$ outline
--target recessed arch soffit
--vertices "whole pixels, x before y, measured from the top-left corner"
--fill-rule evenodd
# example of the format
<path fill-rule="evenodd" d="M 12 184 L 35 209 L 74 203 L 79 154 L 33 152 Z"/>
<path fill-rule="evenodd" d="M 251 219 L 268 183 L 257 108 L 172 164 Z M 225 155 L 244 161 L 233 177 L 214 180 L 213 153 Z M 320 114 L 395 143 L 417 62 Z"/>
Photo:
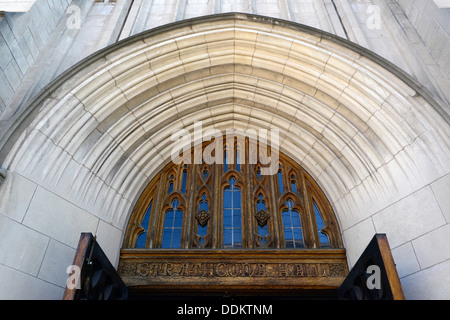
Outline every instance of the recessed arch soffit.
<path fill-rule="evenodd" d="M 119 43 L 85 60 L 57 80 L 34 103 L 39 110 L 4 161 L 8 168 L 32 171 L 43 164 L 46 179 L 60 180 L 67 172 L 69 158 L 82 166 L 84 174 L 73 173 L 79 197 L 87 196 L 92 188 L 99 190 L 105 185 L 130 202 L 134 201 L 137 191 L 170 160 L 170 153 L 175 142 L 170 139 L 176 129 L 192 130 L 195 122 L 202 121 L 202 129 L 280 129 L 280 150 L 299 163 L 321 184 L 332 184 L 324 189 L 334 200 L 365 180 L 421 135 L 428 133 L 445 146 L 449 141 L 448 116 L 426 93 L 389 64 L 358 47 L 316 30 L 290 23 L 248 15 L 233 14 L 190 20 L 149 31 Z M 31 150 L 39 156 L 22 157 Z M 438 162 L 431 152 L 430 161 Z M 379 181 L 381 186 L 390 181 Z"/>

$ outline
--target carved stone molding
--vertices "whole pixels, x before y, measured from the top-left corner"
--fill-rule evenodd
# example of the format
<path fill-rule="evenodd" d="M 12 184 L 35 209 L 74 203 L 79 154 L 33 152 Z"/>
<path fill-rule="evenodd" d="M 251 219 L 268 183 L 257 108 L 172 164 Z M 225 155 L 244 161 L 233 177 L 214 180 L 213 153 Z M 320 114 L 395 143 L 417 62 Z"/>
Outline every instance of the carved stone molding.
<path fill-rule="evenodd" d="M 0 169 L 0 187 L 1 185 L 6 178 L 7 174 L 7 171 L 5 169 L 1 168 Z"/>
<path fill-rule="evenodd" d="M 150 289 L 179 290 L 183 289 L 207 291 L 216 289 L 229 290 L 242 288 L 251 289 L 269 289 L 292 290 L 299 288 L 338 288 L 348 274 L 348 269 L 345 256 L 345 250 L 323 250 L 319 253 L 308 250 L 187 250 L 152 250 L 144 252 L 143 250 L 128 249 L 122 251 L 118 271 L 127 286 L 143 286 Z"/>

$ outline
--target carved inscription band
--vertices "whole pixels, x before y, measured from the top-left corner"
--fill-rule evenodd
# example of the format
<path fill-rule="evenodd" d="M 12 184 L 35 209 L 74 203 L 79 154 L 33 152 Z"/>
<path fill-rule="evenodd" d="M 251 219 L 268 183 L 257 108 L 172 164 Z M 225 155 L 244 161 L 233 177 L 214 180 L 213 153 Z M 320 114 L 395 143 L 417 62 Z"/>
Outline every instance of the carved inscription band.
<path fill-rule="evenodd" d="M 186 262 L 176 263 L 178 262 L 144 262 L 142 263 L 125 263 L 120 265 L 119 273 L 126 277 L 138 277 L 142 278 L 153 277 L 219 277 L 250 278 L 257 277 L 280 278 L 287 277 L 291 278 L 306 277 L 344 277 L 346 274 L 346 265 L 342 263 L 261 263 L 207 262 L 196 263 Z"/>

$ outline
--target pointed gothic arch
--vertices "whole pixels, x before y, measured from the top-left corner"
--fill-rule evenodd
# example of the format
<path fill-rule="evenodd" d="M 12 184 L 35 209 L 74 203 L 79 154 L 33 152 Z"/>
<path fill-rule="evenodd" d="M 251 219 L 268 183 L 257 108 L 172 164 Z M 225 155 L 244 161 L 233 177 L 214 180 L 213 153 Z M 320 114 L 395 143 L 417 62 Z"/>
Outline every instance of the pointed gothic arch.
<path fill-rule="evenodd" d="M 47 210 L 21 220 L 25 225 L 74 249 L 81 229 L 102 229 L 106 238 L 114 234 L 109 252 L 117 263 L 122 233 L 144 188 L 165 167 L 175 142 L 170 139 L 173 130 L 193 131 L 196 121 L 202 121 L 203 128 L 223 131 L 229 128 L 245 130 L 280 128 L 280 150 L 308 171 L 330 200 L 342 231 L 350 265 L 355 261 L 362 249 L 358 241 L 368 227 L 363 222 L 375 216 L 380 219 L 379 228 L 385 228 L 392 219 L 378 214 L 382 209 L 419 190 L 448 173 L 449 135 L 449 112 L 431 97 L 423 88 L 395 66 L 365 49 L 327 33 L 290 22 L 243 14 L 227 14 L 184 21 L 145 32 L 109 47 L 87 58 L 56 79 L 28 106 L 16 114 L 0 140 L 0 161 L 11 179 L 17 174 L 39 186 L 37 196 L 50 201 Z M 72 210 L 58 211 L 58 228 L 49 228 L 37 221 L 52 220 L 50 214 L 62 202 Z M 424 226 L 413 233 L 417 237 L 436 227 L 435 220 L 424 219 Z M 414 237 L 400 238 L 393 228 L 394 242 L 398 247 Z"/>

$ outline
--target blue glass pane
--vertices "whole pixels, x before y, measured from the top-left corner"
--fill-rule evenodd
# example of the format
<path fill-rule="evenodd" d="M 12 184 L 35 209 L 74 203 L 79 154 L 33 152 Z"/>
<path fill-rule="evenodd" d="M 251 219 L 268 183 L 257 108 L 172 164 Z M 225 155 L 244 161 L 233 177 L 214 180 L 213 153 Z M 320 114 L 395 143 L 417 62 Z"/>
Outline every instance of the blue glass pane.
<path fill-rule="evenodd" d="M 223 216 L 224 222 L 224 228 L 231 228 L 232 226 L 232 210 L 226 209 L 224 209 L 224 218 Z"/>
<path fill-rule="evenodd" d="M 223 233 L 223 237 L 224 247 L 226 248 L 231 246 L 232 244 L 232 229 L 224 229 Z"/>
<path fill-rule="evenodd" d="M 295 194 L 296 190 L 296 185 L 294 181 L 291 181 L 291 186 L 292 192 L 294 192 Z"/>
<path fill-rule="evenodd" d="M 242 237 L 240 228 L 241 226 L 241 191 L 235 187 L 236 180 L 233 178 L 229 179 L 230 187 L 226 188 L 223 195 L 224 202 L 223 207 L 223 234 L 224 232 L 223 244 L 224 248 L 232 248 L 241 247 L 241 237 Z"/>
<path fill-rule="evenodd" d="M 303 247 L 303 238 L 302 234 L 300 217 L 297 211 L 292 210 L 293 203 L 290 199 L 287 202 L 288 209 L 282 213 L 284 232 L 285 240 L 285 244 L 286 248 L 296 248 Z"/>
<path fill-rule="evenodd" d="M 230 189 L 225 189 L 224 192 L 224 208 L 232 208 L 232 193 Z"/>
<path fill-rule="evenodd" d="M 201 235 L 199 236 L 204 237 L 207 233 L 207 226 L 206 224 L 203 228 L 201 225 L 198 225 L 198 232 L 197 230 L 198 235 Z"/>
<path fill-rule="evenodd" d="M 138 248 L 145 248 L 147 232 L 145 232 L 141 233 L 138 237 L 137 242 L 135 247 Z"/>
<path fill-rule="evenodd" d="M 173 185 L 174 187 L 173 181 L 170 181 L 169 184 L 169 188 L 168 192 L 169 194 L 173 192 Z"/>
<path fill-rule="evenodd" d="M 266 206 L 265 205 L 262 201 L 258 201 L 257 204 L 257 212 L 259 212 L 261 210 L 266 210 Z"/>
<path fill-rule="evenodd" d="M 241 247 L 242 246 L 241 231 L 240 229 L 234 229 L 234 233 L 233 246 L 235 248 Z"/>
<path fill-rule="evenodd" d="M 233 227 L 236 228 L 240 228 L 241 226 L 241 215 L 240 211 L 237 210 L 233 212 Z"/>
<path fill-rule="evenodd" d="M 173 226 L 177 228 L 181 228 L 182 226 L 183 215 L 181 211 L 176 211 L 174 222 L 174 225 Z"/>
<path fill-rule="evenodd" d="M 267 225 L 263 226 L 265 227 L 258 226 L 258 232 L 262 237 L 263 235 L 263 237 L 267 235 Z"/>
<path fill-rule="evenodd" d="M 240 150 L 238 149 L 236 153 L 236 170 L 240 172 L 241 170 L 241 165 L 240 167 L 241 162 L 240 157 Z"/>
<path fill-rule="evenodd" d="M 233 204 L 234 208 L 241 208 L 241 193 L 239 189 L 235 189 L 233 192 Z"/>
<path fill-rule="evenodd" d="M 165 229 L 164 231 L 162 244 L 162 248 L 171 248 L 172 232 L 172 230 L 170 229 Z"/>
<path fill-rule="evenodd" d="M 313 203 L 315 214 L 316 221 L 318 230 L 320 231 L 324 226 L 323 220 L 319 210 L 315 202 L 313 202 Z"/>
<path fill-rule="evenodd" d="M 259 166 L 257 169 L 257 177 L 260 178 L 261 178 L 261 170 Z"/>
<path fill-rule="evenodd" d="M 289 213 L 290 212 L 286 211 L 284 213 L 283 211 L 282 218 L 284 227 L 287 228 L 292 226 L 291 218 Z"/>
<path fill-rule="evenodd" d="M 148 230 L 148 226 L 151 212 L 152 208 L 152 201 L 151 201 L 148 209 L 147 210 L 147 211 L 142 222 L 142 227 L 146 230 Z"/>
<path fill-rule="evenodd" d="M 291 211 L 292 219 L 292 226 L 295 227 L 300 227 L 301 225 L 300 218 L 299 214 L 295 211 Z"/>
<path fill-rule="evenodd" d="M 278 180 L 279 192 L 280 194 L 284 193 L 284 190 L 283 179 L 281 170 L 279 170 L 278 173 Z"/>
<path fill-rule="evenodd" d="M 184 170 L 182 176 L 182 183 L 181 192 L 185 194 L 186 192 L 187 176 L 187 170 Z"/>
<path fill-rule="evenodd" d="M 141 225 L 144 229 L 144 233 L 143 231 L 138 237 L 137 242 L 135 247 L 138 248 L 145 248 L 147 234 L 148 230 L 149 222 L 152 206 L 152 201 L 151 201 L 146 213 L 141 224 Z"/>
<path fill-rule="evenodd" d="M 228 170 L 228 153 L 226 150 L 224 153 L 224 172 L 227 172 Z"/>
<path fill-rule="evenodd" d="M 182 228 L 183 212 L 176 209 L 179 204 L 179 200 L 174 200 L 172 204 L 173 205 L 173 209 L 167 212 L 165 217 L 163 238 L 162 243 L 162 248 L 179 248 L 181 243 L 181 234 Z"/>
<path fill-rule="evenodd" d="M 202 196 L 202 199 L 199 206 L 199 210 L 202 211 L 200 210 L 205 210 L 207 212 L 209 211 L 208 202 L 206 200 L 206 196 L 204 193 Z"/>
<path fill-rule="evenodd" d="M 181 240 L 181 228 L 178 228 L 173 230 L 173 233 L 172 238 L 173 236 L 171 248 L 180 248 Z"/>
<path fill-rule="evenodd" d="M 285 240 L 287 241 L 293 239 L 293 235 L 292 230 L 291 228 L 285 228 L 284 231 Z"/>
<path fill-rule="evenodd" d="M 300 240 L 301 238 L 302 240 L 302 233 L 301 229 L 293 229 L 294 239 Z"/>
<path fill-rule="evenodd" d="M 167 227 L 171 227 L 173 226 L 172 222 L 174 218 L 174 211 L 169 211 L 166 213 L 165 222 L 164 226 Z"/>
<path fill-rule="evenodd" d="M 266 244 L 265 236 L 266 236 L 268 232 L 267 231 L 267 225 L 263 226 L 265 227 L 258 226 L 258 233 L 261 237 L 261 242 L 264 244 Z"/>
<path fill-rule="evenodd" d="M 290 207 L 290 209 L 293 208 L 293 204 L 292 200 L 288 200 L 286 203 L 289 209 Z"/>
<path fill-rule="evenodd" d="M 324 227 L 324 223 L 322 217 L 322 216 L 315 202 L 313 200 L 313 204 L 315 213 L 316 222 L 319 235 L 319 239 L 321 247 L 325 247 L 329 246 L 329 240 L 326 234 L 322 233 L 321 231 Z"/>
<path fill-rule="evenodd" d="M 286 248 L 295 248 L 294 243 L 292 239 L 287 239 L 286 238 L 285 243 Z"/>
<path fill-rule="evenodd" d="M 328 239 L 327 235 L 323 234 L 324 233 L 319 233 L 319 239 L 321 246 L 322 247 L 326 247 L 330 245 L 329 243 L 329 239 Z"/>

